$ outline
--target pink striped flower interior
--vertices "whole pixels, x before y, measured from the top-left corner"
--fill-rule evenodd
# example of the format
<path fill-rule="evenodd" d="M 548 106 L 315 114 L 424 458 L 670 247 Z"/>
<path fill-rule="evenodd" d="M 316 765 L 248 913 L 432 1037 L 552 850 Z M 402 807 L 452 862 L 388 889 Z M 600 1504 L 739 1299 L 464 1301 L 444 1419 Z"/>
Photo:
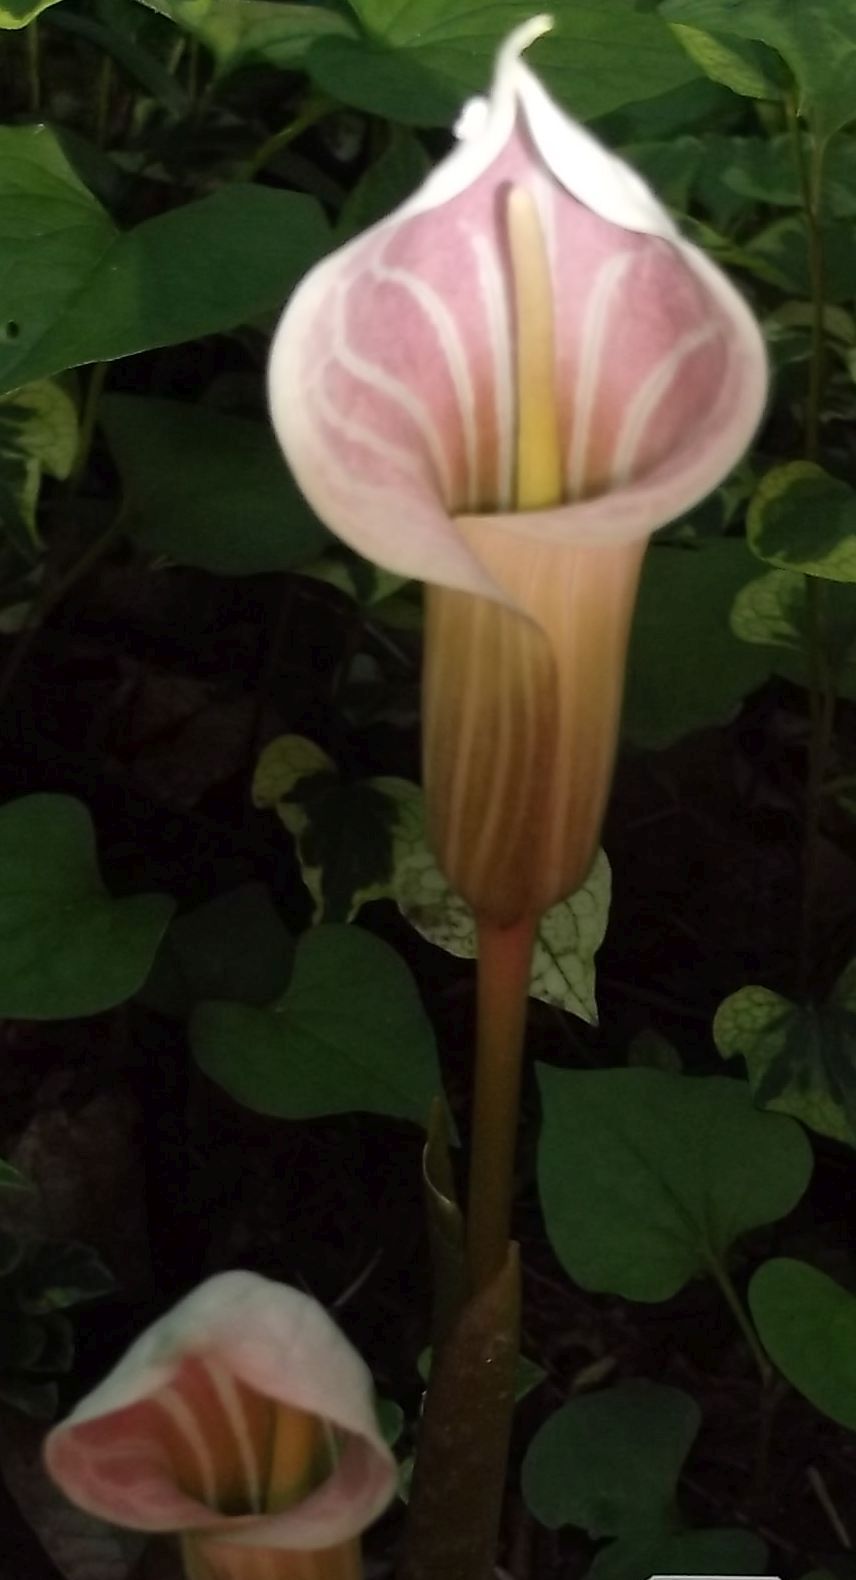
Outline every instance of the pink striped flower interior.
<path fill-rule="evenodd" d="M 274 339 L 269 370 L 270 412 L 283 449 L 307 498 L 331 529 L 369 559 L 428 584 L 424 756 L 428 811 L 433 843 L 448 878 L 479 915 L 503 926 L 539 913 L 583 883 L 597 845 L 618 733 L 627 646 L 644 547 L 651 532 L 694 505 L 722 479 L 746 448 L 761 415 L 766 393 L 766 360 L 760 332 L 745 302 L 711 261 L 683 239 L 644 181 L 561 112 L 519 57 L 551 24 L 541 16 L 512 32 L 499 55 L 490 99 L 468 104 L 458 126 L 459 144 L 404 206 L 316 267 L 291 299 Z"/>
<path fill-rule="evenodd" d="M 269 380 L 272 419 L 298 482 L 324 521 L 363 554 L 405 575 L 508 599 L 462 527 L 472 515 L 489 515 L 492 531 L 523 533 L 538 542 L 612 543 L 647 534 L 707 494 L 741 455 L 761 414 L 766 392 L 766 363 L 759 330 L 740 296 L 705 256 L 680 238 L 668 214 L 639 177 L 560 111 L 518 55 L 549 23 L 538 17 L 512 34 L 500 55 L 491 100 L 469 104 L 459 124 L 460 144 L 404 206 L 316 267 L 291 299 L 273 343 Z M 514 187 L 532 195 L 547 245 L 555 345 L 555 390 L 561 437 L 562 498 L 552 509 L 515 509 L 516 330 L 509 262 L 507 205 Z"/>
<path fill-rule="evenodd" d="M 118 1525 L 155 1532 L 194 1533 L 194 1572 L 249 1575 L 253 1571 L 227 1551 L 238 1548 L 314 1552 L 348 1542 L 376 1518 L 392 1497 L 396 1482 L 395 1464 L 374 1420 L 372 1380 L 362 1361 L 324 1311 L 311 1297 L 252 1274 L 233 1271 L 208 1280 L 140 1337 L 110 1375 L 48 1437 L 44 1454 L 51 1474 L 73 1503 Z M 277 1575 L 304 1573 L 301 1568 L 279 1569 Z M 210 1568 L 215 1553 L 224 1559 Z"/>

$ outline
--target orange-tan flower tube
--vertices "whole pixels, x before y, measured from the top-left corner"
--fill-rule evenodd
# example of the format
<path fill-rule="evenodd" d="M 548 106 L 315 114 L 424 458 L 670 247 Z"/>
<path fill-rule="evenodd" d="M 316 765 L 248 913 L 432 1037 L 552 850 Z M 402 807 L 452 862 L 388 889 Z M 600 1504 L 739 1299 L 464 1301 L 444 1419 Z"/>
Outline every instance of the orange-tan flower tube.
<path fill-rule="evenodd" d="M 522 1040 L 532 942 L 540 914 L 583 882 L 596 849 L 614 762 L 628 640 L 642 557 L 650 534 L 704 497 L 741 457 L 761 416 L 768 382 L 763 340 L 751 312 L 717 266 L 683 238 L 647 184 L 560 110 L 519 57 L 552 23 L 538 16 L 514 30 L 499 53 L 490 97 L 467 104 L 457 128 L 458 145 L 401 208 L 317 266 L 292 297 L 276 333 L 269 368 L 270 413 L 283 450 L 305 495 L 330 528 L 365 556 L 428 585 L 423 758 L 430 830 L 440 865 L 475 911 L 479 940 L 479 1015 L 468 1234 L 471 1285 L 484 1289 L 506 1262 Z"/>
<path fill-rule="evenodd" d="M 361 1580 L 359 1534 L 389 1504 L 396 1487 L 396 1465 L 380 1434 L 374 1415 L 372 1381 L 363 1362 L 317 1302 L 302 1293 L 247 1272 L 230 1272 L 209 1279 L 144 1333 L 109 1375 L 46 1439 L 46 1468 L 72 1502 L 99 1517 L 136 1530 L 174 1534 L 180 1538 L 187 1580 Z"/>
<path fill-rule="evenodd" d="M 742 299 L 712 262 L 683 238 L 644 181 L 560 111 L 519 56 L 551 23 L 540 16 L 515 30 L 500 53 L 490 98 L 469 103 L 458 126 L 459 144 L 400 209 L 314 268 L 289 303 L 273 344 L 269 383 L 274 426 L 300 485 L 323 520 L 363 555 L 429 584 L 425 688 L 425 776 L 433 840 L 447 875 L 479 915 L 502 925 L 539 913 L 582 883 L 594 853 L 608 789 L 619 718 L 626 649 L 643 547 L 652 531 L 692 506 L 718 483 L 745 450 L 762 412 L 766 390 L 766 363 L 760 332 Z"/>

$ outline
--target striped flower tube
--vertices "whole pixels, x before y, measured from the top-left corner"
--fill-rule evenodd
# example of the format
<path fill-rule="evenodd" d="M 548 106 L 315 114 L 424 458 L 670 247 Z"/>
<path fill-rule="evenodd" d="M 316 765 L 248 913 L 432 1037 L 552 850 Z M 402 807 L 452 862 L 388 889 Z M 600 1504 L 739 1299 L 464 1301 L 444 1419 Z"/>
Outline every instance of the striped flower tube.
<path fill-rule="evenodd" d="M 187 1580 L 360 1580 L 359 1534 L 389 1504 L 396 1486 L 396 1465 L 377 1428 L 370 1375 L 359 1357 L 319 1304 L 302 1293 L 247 1272 L 229 1272 L 208 1280 L 143 1333 L 108 1377 L 46 1438 L 45 1459 L 50 1474 L 74 1504 L 119 1526 L 180 1536 Z"/>
<path fill-rule="evenodd" d="M 595 851 L 612 772 L 628 639 L 643 552 L 650 533 L 703 498 L 737 462 L 759 421 L 766 395 L 766 362 L 759 329 L 742 299 L 708 258 L 684 240 L 646 183 L 561 111 L 519 57 L 551 24 L 541 16 L 514 30 L 499 54 L 490 99 L 470 102 L 458 123 L 458 145 L 401 208 L 315 267 L 291 299 L 274 340 L 269 375 L 271 415 L 284 452 L 306 497 L 329 527 L 364 556 L 428 584 L 423 763 L 431 829 L 445 874 L 480 916 L 504 927 L 542 912 L 583 882 Z"/>

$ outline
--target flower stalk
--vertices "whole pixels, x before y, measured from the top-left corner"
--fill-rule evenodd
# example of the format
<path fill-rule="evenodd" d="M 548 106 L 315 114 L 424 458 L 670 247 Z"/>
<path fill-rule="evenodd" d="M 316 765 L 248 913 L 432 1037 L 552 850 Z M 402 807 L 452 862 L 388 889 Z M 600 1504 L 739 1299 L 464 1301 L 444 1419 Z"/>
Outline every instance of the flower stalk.
<path fill-rule="evenodd" d="M 402 1580 L 485 1580 L 492 1573 L 513 1388 L 490 1360 L 490 1331 L 502 1329 L 505 1364 L 515 1344 L 516 1258 L 509 1242 L 522 1054 L 533 945 L 540 916 L 583 884 L 596 853 L 616 751 L 628 641 L 644 551 L 651 534 L 705 497 L 739 460 L 762 414 L 767 384 L 764 345 L 751 312 L 719 270 L 681 235 L 653 192 L 554 103 L 520 57 L 552 24 L 538 16 L 516 28 L 499 51 L 491 94 L 464 107 L 456 147 L 402 207 L 317 265 L 291 299 L 275 336 L 269 370 L 270 416 L 302 491 L 327 525 L 362 555 L 427 586 L 423 690 L 423 764 L 429 836 L 444 875 L 474 911 L 479 944 L 477 1049 L 467 1239 L 469 1296 L 435 1363 L 422 1422 Z"/>
<path fill-rule="evenodd" d="M 475 1081 L 467 1225 L 467 1252 L 470 1287 L 474 1291 L 484 1290 L 502 1269 L 508 1253 L 518 1121 L 520 1084 L 533 946 L 537 921 L 527 915 L 507 928 L 487 920 L 478 924 L 478 982 Z"/>

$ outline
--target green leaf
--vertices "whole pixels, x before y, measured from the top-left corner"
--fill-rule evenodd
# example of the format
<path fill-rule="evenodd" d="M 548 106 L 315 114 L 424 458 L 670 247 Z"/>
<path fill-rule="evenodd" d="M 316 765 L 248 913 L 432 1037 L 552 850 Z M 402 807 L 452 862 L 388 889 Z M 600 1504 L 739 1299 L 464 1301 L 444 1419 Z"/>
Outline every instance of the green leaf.
<path fill-rule="evenodd" d="M 328 535 L 299 492 L 266 423 L 227 415 L 203 406 L 148 397 L 109 395 L 102 399 L 100 415 L 135 521 L 134 535 L 150 551 L 224 576 L 288 570 L 317 554 Z"/>
<path fill-rule="evenodd" d="M 744 1576 L 766 1573 L 767 1547 L 761 1538 L 746 1530 L 723 1528 L 662 1533 L 647 1538 L 628 1538 L 610 1544 L 599 1551 L 584 1580 L 651 1580 L 651 1576 L 723 1576 L 727 1575 Z"/>
<path fill-rule="evenodd" d="M 29 346 L 30 308 L 37 315 L 31 339 L 40 340 L 46 325 L 56 320 L 74 293 L 77 283 L 91 274 L 117 235 L 111 220 L 73 171 L 52 132 L 44 126 L 0 128 L 0 231 L 6 274 L 3 315 L 0 319 L 0 371 L 5 389 L 26 382 L 27 374 L 15 375 L 13 368 L 22 361 L 22 346 Z"/>
<path fill-rule="evenodd" d="M 99 874 L 93 828 L 88 812 L 77 800 L 61 795 L 37 794 L 9 803 L 0 810 L 0 1015 L 26 1019 L 68 1018 L 96 1014 L 128 999 L 144 982 L 174 906 L 172 900 L 161 894 L 144 894 L 113 900 Z"/>
<path fill-rule="evenodd" d="M 408 585 L 408 579 L 389 571 L 364 558 L 334 539 L 318 559 L 300 568 L 301 576 L 336 588 L 364 611 L 376 610 L 377 605 L 385 602 L 401 588 Z"/>
<path fill-rule="evenodd" d="M 120 28 L 112 25 L 112 18 L 103 20 L 64 7 L 62 11 L 54 11 L 46 19 L 54 28 L 83 40 L 100 54 L 111 57 L 142 90 L 177 119 L 189 115 L 191 108 L 189 96 L 179 78 L 134 36 L 124 17 Z"/>
<path fill-rule="evenodd" d="M 405 1421 L 405 1416 L 402 1407 L 394 1400 L 383 1397 L 375 1397 L 375 1411 L 382 1436 L 389 1447 L 394 1447 L 403 1432 Z"/>
<path fill-rule="evenodd" d="M 297 944 L 292 979 L 284 995 L 265 1010 L 224 1001 L 202 1003 L 193 1014 L 190 1031 L 193 1053 L 202 1070 L 246 1107 L 275 1117 L 297 1119 L 358 1111 L 408 1119 L 425 1126 L 433 1097 L 442 1090 L 433 1033 L 410 973 L 395 952 L 379 939 L 357 927 L 324 925 L 304 935 Z"/>
<path fill-rule="evenodd" d="M 782 648 L 800 652 L 805 615 L 805 590 L 803 578 L 795 572 L 773 571 L 749 581 L 737 591 L 731 613 L 731 628 L 738 639 L 748 644 Z"/>
<path fill-rule="evenodd" d="M 717 1012 L 712 1033 L 723 1058 L 744 1057 L 755 1100 L 761 1107 L 794 1116 L 820 1134 L 856 1147 L 856 967 L 851 962 L 823 1006 L 801 1006 L 761 986 L 747 986 L 723 1001 Z"/>
<path fill-rule="evenodd" d="M 217 897 L 189 913 L 178 917 L 169 929 L 151 975 L 140 996 L 145 1006 L 164 1014 L 181 1018 L 187 1015 L 195 1003 L 218 996 L 262 1007 L 284 990 L 291 970 L 294 943 L 272 903 L 265 884 L 252 882 Z"/>
<path fill-rule="evenodd" d="M 688 24 L 694 28 L 759 41 L 780 53 L 799 87 L 799 111 L 809 119 L 817 135 L 826 139 L 856 117 L 856 13 L 851 0 L 801 0 L 783 5 L 782 0 L 664 0 L 659 13 L 669 21 Z"/>
<path fill-rule="evenodd" d="M 681 1055 L 671 1042 L 652 1027 L 638 1033 L 630 1042 L 627 1052 L 627 1063 L 629 1067 L 655 1069 L 670 1073 L 681 1073 L 683 1066 Z"/>
<path fill-rule="evenodd" d="M 300 736 L 285 736 L 271 742 L 259 758 L 253 783 L 254 805 L 273 809 L 297 842 L 303 877 L 315 903 L 315 920 L 349 920 L 370 900 L 393 897 L 406 918 L 426 939 L 460 958 L 475 958 L 477 950 L 475 923 L 468 906 L 449 886 L 426 843 L 421 791 L 413 783 L 387 775 L 354 783 L 341 783 L 333 760 L 314 743 Z M 599 852 L 585 885 L 542 917 L 535 946 L 530 994 L 594 1024 L 597 1020 L 594 959 L 605 933 L 611 894 L 611 873 L 604 852 Z"/>
<path fill-rule="evenodd" d="M 421 795 L 416 785 L 388 777 L 347 783 L 340 780 L 334 762 L 315 744 L 299 736 L 279 737 L 266 747 L 257 764 L 252 793 L 255 806 L 273 809 L 296 840 L 303 877 L 315 903 L 315 920 L 350 921 L 365 903 L 394 893 L 395 839 L 412 806 L 421 822 Z"/>
<path fill-rule="evenodd" d="M 518 1354 L 515 1367 L 514 1384 L 514 1401 L 518 1404 L 545 1381 L 547 1374 L 543 1368 L 524 1355 Z M 434 1348 L 426 1347 L 417 1358 L 417 1370 L 423 1381 L 427 1384 L 431 1374 L 434 1358 Z"/>
<path fill-rule="evenodd" d="M 749 1305 L 763 1346 L 786 1380 L 824 1414 L 852 1431 L 856 1430 L 856 1297 L 819 1270 L 793 1259 L 779 1258 L 766 1262 L 755 1274 L 749 1287 Z"/>
<path fill-rule="evenodd" d="M 60 1245 L 45 1241 L 28 1261 L 24 1287 L 18 1296 L 20 1308 L 30 1314 L 38 1315 L 64 1310 L 109 1293 L 115 1286 L 115 1281 L 93 1248 L 77 1242 L 67 1242 Z"/>
<path fill-rule="evenodd" d="M 280 3 L 276 0 L 161 0 L 157 8 L 208 49 L 216 60 L 217 76 L 221 78 L 238 69 L 254 65 L 265 65 L 284 70 L 299 69 L 304 63 L 308 48 L 319 39 L 335 35 L 351 36 L 354 30 L 345 16 L 322 5 Z"/>
<path fill-rule="evenodd" d="M 811 268 L 807 235 L 802 216 L 790 215 L 777 220 L 755 235 L 746 245 L 746 263 L 756 271 L 759 266 L 764 272 L 759 277 L 768 279 L 790 294 L 809 297 L 812 291 Z M 852 223 L 833 221 L 821 225 L 824 259 L 824 296 L 827 304 L 851 303 L 853 295 L 853 277 L 856 270 L 856 241 Z"/>
<path fill-rule="evenodd" d="M 845 482 L 829 475 L 818 465 L 805 461 L 795 461 L 775 468 L 767 474 L 757 489 L 750 507 L 747 524 L 750 545 L 758 557 L 775 566 L 840 582 L 856 582 L 856 492 Z"/>
<path fill-rule="evenodd" d="M 14 433 L 14 446 L 31 457 L 53 477 L 64 481 L 69 475 L 75 460 L 78 438 L 77 408 L 70 395 L 57 382 L 44 380 L 4 394 L 0 398 L 0 444 L 5 447 L 6 433 Z"/>
<path fill-rule="evenodd" d="M 653 187 L 664 203 L 671 208 L 682 210 L 689 206 L 690 198 L 705 164 L 705 145 L 700 137 L 690 136 L 674 136 L 667 140 L 636 142 L 622 146 L 621 154 Z"/>
<path fill-rule="evenodd" d="M 796 571 L 772 570 L 744 586 L 736 597 L 731 616 L 732 629 L 741 641 L 777 649 L 772 655 L 772 670 L 801 685 L 809 685 L 807 661 L 807 635 L 812 617 L 807 609 L 805 577 Z M 824 581 L 821 614 L 821 634 L 825 656 L 831 669 L 837 692 L 848 697 L 856 696 L 856 596 L 850 584 Z"/>
<path fill-rule="evenodd" d="M 0 29 L 19 29 L 25 27 L 42 12 L 51 6 L 57 4 L 59 0 L 3 0 L 0 4 Z"/>
<path fill-rule="evenodd" d="M 78 364 L 115 358 L 229 329 L 281 306 L 297 279 L 325 250 L 328 230 L 320 208 L 311 198 L 266 187 L 235 184 L 149 220 L 122 234 L 73 172 L 52 133 L 43 127 L 0 127 L 0 242 L 4 263 L 3 311 L 0 320 L 0 389 L 10 389 Z"/>
<path fill-rule="evenodd" d="M 780 100 L 785 96 L 786 81 L 777 57 L 762 45 L 725 38 L 682 23 L 674 23 L 674 34 L 693 60 L 712 80 L 722 83 L 737 94 L 763 100 Z"/>
<path fill-rule="evenodd" d="M 792 135 L 782 134 L 771 138 L 710 135 L 704 139 L 706 194 L 717 187 L 724 187 L 739 197 L 765 207 L 801 208 L 802 202 Z M 856 142 L 851 138 L 838 138 L 830 146 L 823 167 L 822 211 L 836 218 L 853 218 L 856 213 Z M 811 139 L 804 133 L 801 139 L 805 158 L 811 157 Z"/>
<path fill-rule="evenodd" d="M 701 547 L 653 546 L 646 558 L 631 640 L 623 723 L 624 734 L 635 745 L 647 748 L 663 748 L 695 729 L 728 722 L 736 714 L 743 699 L 767 680 L 775 665 L 775 655 L 735 643 L 729 620 L 736 593 L 755 575 L 754 560 L 740 539 L 707 540 Z M 687 653 L 704 653 L 704 663 L 687 663 Z"/>
<path fill-rule="evenodd" d="M 337 244 L 342 242 L 385 217 L 405 200 L 423 181 L 429 169 L 429 161 L 425 149 L 414 135 L 401 127 L 392 126 L 390 130 L 390 141 L 380 156 L 363 175 L 349 195 L 342 209 L 336 229 Z"/>
<path fill-rule="evenodd" d="M 799 1125 L 782 1116 L 757 1112 L 746 1084 L 722 1078 L 695 1078 L 639 1068 L 569 1073 L 542 1065 L 538 1067 L 544 1114 L 539 1156 L 541 1198 L 551 1243 L 570 1276 L 584 1288 L 641 1301 L 667 1300 L 694 1276 L 715 1273 L 740 1234 L 784 1216 L 795 1206 L 809 1183 L 812 1151 Z"/>
<path fill-rule="evenodd" d="M 76 406 L 66 391 L 56 382 L 44 380 L 0 396 L 0 482 L 12 495 L 11 516 L 0 500 L 0 517 L 4 529 L 27 560 L 38 559 L 41 542 L 35 525 L 42 471 L 62 480 L 70 475 L 77 449 L 78 423 Z"/>
<path fill-rule="evenodd" d="M 10 1192 L 16 1194 L 22 1192 L 31 1193 L 34 1188 L 33 1184 L 13 1166 L 4 1160 L 0 1159 L 0 1192 Z"/>
<path fill-rule="evenodd" d="M 523 1464 L 522 1487 L 526 1503 L 537 1520 L 552 1530 L 571 1524 L 583 1528 L 594 1538 L 666 1529 L 675 1519 L 677 1479 L 701 1424 L 701 1412 L 693 1399 L 682 1391 L 642 1380 L 629 1380 L 599 1392 L 574 1398 L 545 1422 L 530 1445 Z"/>
<path fill-rule="evenodd" d="M 496 0 L 487 7 L 482 0 L 414 0 L 393 7 L 388 0 L 350 0 L 368 36 L 361 40 L 321 40 L 310 52 L 306 65 L 317 83 L 332 94 L 371 113 L 408 124 L 435 125 L 452 120 L 467 97 L 487 90 L 497 49 L 512 28 L 532 16 L 531 0 Z M 557 28 L 528 52 L 527 60 L 574 116 L 586 120 L 664 93 L 698 76 L 697 69 L 657 15 L 640 12 L 632 0 L 563 0 L 552 8 Z"/>

